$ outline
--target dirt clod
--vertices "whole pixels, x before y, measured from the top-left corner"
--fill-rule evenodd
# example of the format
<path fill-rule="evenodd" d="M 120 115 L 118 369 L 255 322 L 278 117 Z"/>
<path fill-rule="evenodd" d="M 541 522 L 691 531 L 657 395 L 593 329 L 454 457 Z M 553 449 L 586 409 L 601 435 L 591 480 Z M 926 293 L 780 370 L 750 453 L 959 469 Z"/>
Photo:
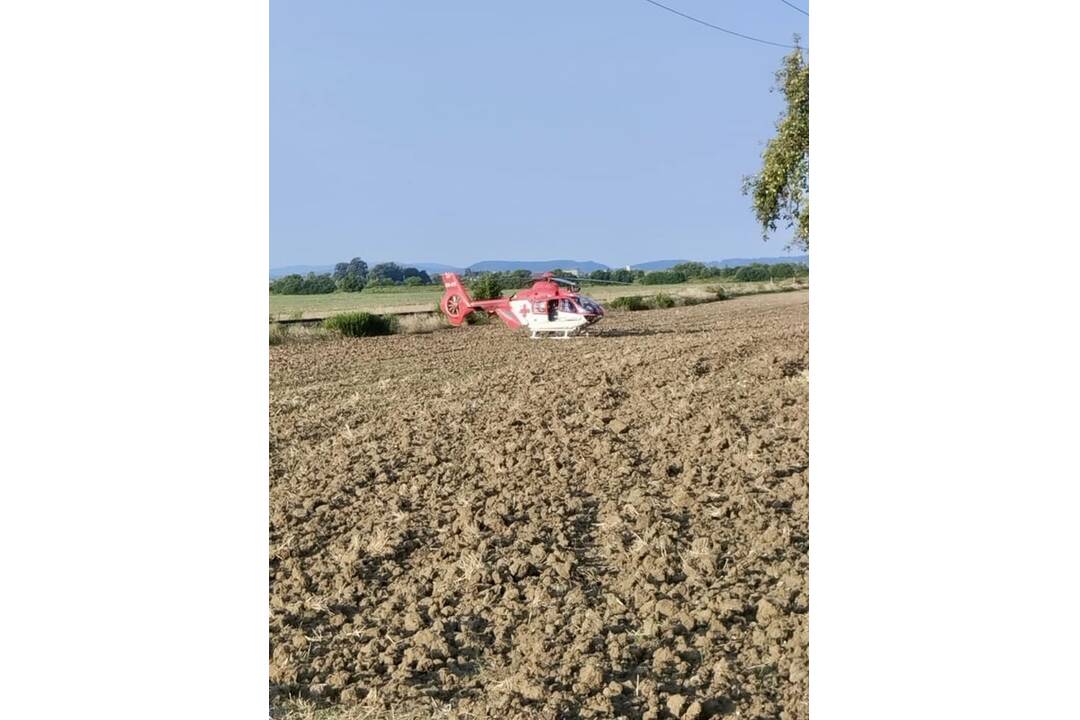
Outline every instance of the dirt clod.
<path fill-rule="evenodd" d="M 683 708 L 686 702 L 684 695 L 676 694 L 671 696 L 667 699 L 666 706 L 669 712 L 677 718 L 681 717 Z"/>
<path fill-rule="evenodd" d="M 778 614 L 778 611 L 775 605 L 768 600 L 763 598 L 758 603 L 756 609 L 756 617 L 759 623 L 766 623 Z"/>
<path fill-rule="evenodd" d="M 579 679 L 582 686 L 586 688 L 593 689 L 597 688 L 603 683 L 603 672 L 597 663 L 589 663 L 582 668 L 579 674 Z"/>

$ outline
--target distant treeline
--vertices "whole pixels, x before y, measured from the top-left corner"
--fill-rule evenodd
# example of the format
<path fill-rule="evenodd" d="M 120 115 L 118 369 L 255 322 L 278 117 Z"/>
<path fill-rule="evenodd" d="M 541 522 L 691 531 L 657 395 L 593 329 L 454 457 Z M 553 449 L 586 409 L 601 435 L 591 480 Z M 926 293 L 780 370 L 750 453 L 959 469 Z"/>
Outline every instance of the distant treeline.
<path fill-rule="evenodd" d="M 697 262 L 679 263 L 667 270 L 647 272 L 642 270 L 619 269 L 613 270 L 597 270 L 590 273 L 577 276 L 567 270 L 557 269 L 551 271 L 553 276 L 562 277 L 586 284 L 593 280 L 603 283 L 608 282 L 649 285 L 677 284 L 697 280 L 724 280 L 736 282 L 753 281 L 766 281 L 809 276 L 808 265 L 793 263 L 766 264 L 756 263 L 734 267 L 713 267 Z M 476 285 L 493 283 L 504 289 L 517 289 L 529 286 L 536 277 L 528 270 L 498 272 L 466 273 L 466 279 Z"/>
<path fill-rule="evenodd" d="M 734 267 L 712 267 L 699 262 L 687 262 L 675 265 L 669 269 L 649 272 L 629 269 L 597 270 L 586 275 L 576 276 L 568 270 L 556 269 L 551 272 L 556 277 L 566 277 L 588 285 L 589 280 L 620 283 L 650 285 L 676 284 L 698 280 L 724 280 L 736 282 L 766 281 L 809 276 L 808 265 L 796 263 L 763 264 L 757 263 Z M 270 293 L 283 295 L 322 294 L 337 292 L 359 292 L 367 288 L 428 285 L 441 282 L 437 277 L 434 282 L 427 272 L 413 267 L 403 267 L 393 262 L 378 264 L 369 269 L 366 263 L 358 257 L 347 263 L 338 263 L 333 273 L 283 276 L 270 282 Z M 502 291 L 527 287 L 536 279 L 532 271 L 521 269 L 512 271 L 488 272 L 466 272 L 462 275 L 471 288 L 481 296 L 496 297 Z"/>
<path fill-rule="evenodd" d="M 394 262 L 377 264 L 369 269 L 367 263 L 358 257 L 348 262 L 337 263 L 333 272 L 322 274 L 309 273 L 305 276 L 294 274 L 284 276 L 270 281 L 269 290 L 271 294 L 293 295 L 314 294 L 324 294 L 336 292 L 360 292 L 366 287 L 370 288 L 400 286 L 419 286 L 432 284 L 432 279 L 426 271 L 411 267 L 403 267 Z"/>
<path fill-rule="evenodd" d="M 644 284 L 674 284 L 699 279 L 719 279 L 739 282 L 746 281 L 764 281 L 808 276 L 809 270 L 807 265 L 798 263 L 786 263 L 768 264 L 756 263 L 733 267 L 712 267 L 699 262 L 687 262 L 675 265 L 669 269 L 647 273 L 640 281 Z M 608 279 L 593 272 L 589 277 L 596 279 Z"/>

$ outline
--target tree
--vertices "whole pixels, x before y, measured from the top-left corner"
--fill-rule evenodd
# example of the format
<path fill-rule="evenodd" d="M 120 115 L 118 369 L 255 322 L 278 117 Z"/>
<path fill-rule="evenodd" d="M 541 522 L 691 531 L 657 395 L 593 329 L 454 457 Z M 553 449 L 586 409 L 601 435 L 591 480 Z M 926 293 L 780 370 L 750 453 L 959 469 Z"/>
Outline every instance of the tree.
<path fill-rule="evenodd" d="M 271 282 L 269 289 L 271 294 L 298 295 L 332 293 L 335 288 L 335 283 L 330 274 L 319 274 L 309 273 L 306 277 L 298 274 L 287 275 Z"/>
<path fill-rule="evenodd" d="M 757 263 L 753 263 L 738 268 L 734 276 L 734 280 L 742 282 L 749 281 L 765 281 L 771 279 L 771 273 L 768 265 Z"/>
<path fill-rule="evenodd" d="M 501 297 L 503 290 L 499 277 L 496 273 L 486 273 L 474 282 L 470 284 L 469 288 L 472 298 L 478 300 L 486 300 Z"/>
<path fill-rule="evenodd" d="M 809 69 L 796 35 L 795 40 L 796 48 L 784 58 L 781 69 L 776 73 L 776 86 L 784 95 L 787 105 L 786 113 L 777 121 L 776 136 L 768 142 L 762 155 L 762 170 L 758 174 L 744 178 L 743 193 L 751 195 L 757 220 L 762 227 L 764 239 L 777 230 L 777 222 L 784 222 L 788 228 L 794 227 L 795 233 L 789 246 L 809 250 Z"/>
<path fill-rule="evenodd" d="M 661 284 L 673 284 L 686 282 L 687 277 L 683 273 L 672 270 L 667 270 L 663 271 L 655 271 L 645 274 L 641 279 L 642 284 L 650 285 Z"/>
<path fill-rule="evenodd" d="M 398 264 L 391 262 L 378 264 L 371 268 L 369 275 L 369 280 L 388 280 L 394 283 L 398 283 L 402 282 L 404 278 L 403 270 Z"/>
<path fill-rule="evenodd" d="M 703 278 L 711 276 L 710 270 L 707 266 L 700 262 L 695 262 L 691 261 L 677 264 L 670 268 L 670 270 L 681 274 L 688 278 Z"/>
<path fill-rule="evenodd" d="M 366 279 L 368 272 L 368 264 L 358 257 L 354 257 L 346 266 L 346 274 L 352 274 L 357 276 L 361 281 Z"/>
<path fill-rule="evenodd" d="M 361 281 L 366 279 L 368 268 L 366 263 L 360 257 L 356 257 L 347 263 L 341 262 L 337 263 L 332 274 L 333 280 L 340 280 L 349 275 L 354 275 Z"/>
<path fill-rule="evenodd" d="M 303 281 L 302 294 L 321 294 L 332 293 L 335 289 L 335 283 L 330 274 L 316 274 L 310 271 Z"/>
<path fill-rule="evenodd" d="M 402 270 L 402 278 L 404 282 L 412 278 L 418 278 L 420 283 L 411 283 L 414 284 L 421 284 L 426 285 L 431 283 L 430 277 L 426 271 L 418 269 L 414 267 L 407 267 Z"/>
<path fill-rule="evenodd" d="M 348 292 L 358 292 L 363 289 L 367 275 L 367 264 L 357 256 L 347 263 L 341 262 L 336 264 L 331 277 L 335 281 L 337 290 Z"/>
<path fill-rule="evenodd" d="M 345 292 L 359 292 L 363 290 L 365 284 L 363 279 L 358 275 L 354 273 L 347 273 L 336 281 L 336 287 L 338 291 Z"/>
<path fill-rule="evenodd" d="M 269 293 L 274 294 L 291 295 L 300 294 L 303 287 L 304 279 L 302 275 L 296 274 L 289 274 L 271 281 L 269 287 Z"/>

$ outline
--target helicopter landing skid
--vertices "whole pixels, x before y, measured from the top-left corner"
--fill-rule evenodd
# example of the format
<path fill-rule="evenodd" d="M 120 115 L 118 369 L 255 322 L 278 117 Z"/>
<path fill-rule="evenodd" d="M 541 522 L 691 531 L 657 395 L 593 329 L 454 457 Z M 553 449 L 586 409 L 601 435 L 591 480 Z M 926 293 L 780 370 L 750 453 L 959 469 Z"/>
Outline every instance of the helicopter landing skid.
<path fill-rule="evenodd" d="M 576 330 L 569 329 L 565 330 L 537 330 L 533 329 L 530 339 L 542 339 L 545 337 L 552 339 L 562 339 L 564 340 L 571 339 L 577 336 Z"/>

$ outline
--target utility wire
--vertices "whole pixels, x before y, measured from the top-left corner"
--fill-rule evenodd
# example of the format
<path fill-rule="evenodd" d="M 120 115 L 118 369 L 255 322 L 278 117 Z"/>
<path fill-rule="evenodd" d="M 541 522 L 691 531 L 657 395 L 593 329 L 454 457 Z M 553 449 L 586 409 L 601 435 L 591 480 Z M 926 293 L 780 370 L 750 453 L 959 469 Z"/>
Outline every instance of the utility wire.
<path fill-rule="evenodd" d="M 808 16 L 808 12 L 786 0 L 780 0 L 785 4 L 803 14 Z"/>
<path fill-rule="evenodd" d="M 784 48 L 795 49 L 795 46 L 768 41 L 743 34 L 715 25 L 686 14 L 667 6 L 653 0 L 644 0 L 647 2 L 658 7 L 692 21 L 713 29 L 741 38 L 772 46 Z"/>

